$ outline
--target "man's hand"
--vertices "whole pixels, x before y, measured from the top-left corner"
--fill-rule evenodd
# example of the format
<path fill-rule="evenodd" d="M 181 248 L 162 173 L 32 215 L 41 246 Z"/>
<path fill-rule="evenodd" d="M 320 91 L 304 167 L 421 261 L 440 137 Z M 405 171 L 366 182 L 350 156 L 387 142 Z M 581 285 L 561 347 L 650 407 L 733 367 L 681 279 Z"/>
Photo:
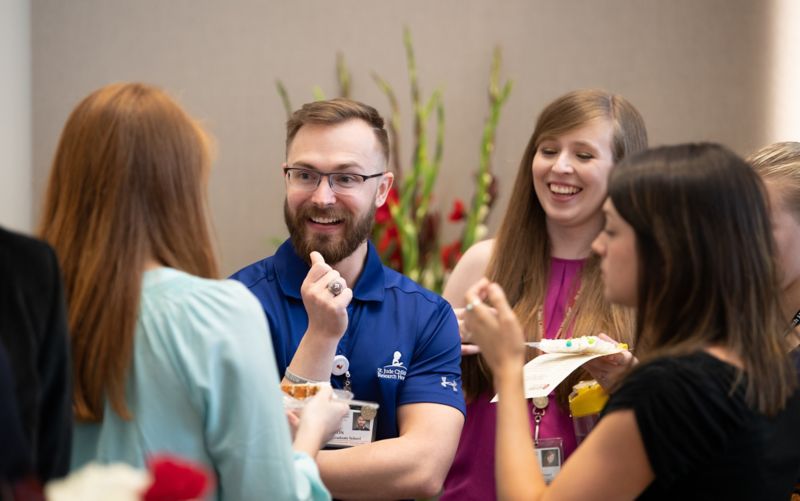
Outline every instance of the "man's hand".
<path fill-rule="evenodd" d="M 347 307 L 352 299 L 353 293 L 339 273 L 326 264 L 322 255 L 315 251 L 310 253 L 311 267 L 301 287 L 301 294 L 308 317 L 308 332 L 318 334 L 330 338 L 341 338 L 347 328 L 348 322 Z M 335 282 L 339 282 L 341 291 L 337 296 L 330 290 L 336 287 L 328 287 Z"/>

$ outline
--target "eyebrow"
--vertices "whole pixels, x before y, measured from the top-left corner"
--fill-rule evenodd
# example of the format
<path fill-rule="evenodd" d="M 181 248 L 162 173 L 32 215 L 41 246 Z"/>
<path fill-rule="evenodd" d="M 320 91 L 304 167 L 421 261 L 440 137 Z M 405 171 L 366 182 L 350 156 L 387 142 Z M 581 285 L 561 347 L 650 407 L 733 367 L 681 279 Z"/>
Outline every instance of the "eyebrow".
<path fill-rule="evenodd" d="M 596 152 L 600 152 L 601 148 L 597 145 L 593 143 L 585 141 L 580 140 L 578 141 L 574 141 L 570 143 L 572 146 L 580 148 L 587 148 L 592 150 Z"/>
<path fill-rule="evenodd" d="M 571 141 L 567 144 L 574 146 L 587 147 L 595 150 L 599 150 L 599 146 L 591 142 L 586 141 L 582 140 L 578 140 L 576 141 Z M 559 140 L 555 137 L 545 137 L 547 138 L 542 138 L 539 144 L 540 146 L 547 142 L 556 142 Z"/>
<path fill-rule="evenodd" d="M 359 169 L 364 170 L 362 166 L 358 164 L 353 162 L 337 164 L 332 172 L 341 172 L 346 170 L 355 168 Z M 322 171 L 313 165 L 300 161 L 302 162 L 296 162 L 288 166 L 294 168 L 302 168 L 318 172 Z"/>

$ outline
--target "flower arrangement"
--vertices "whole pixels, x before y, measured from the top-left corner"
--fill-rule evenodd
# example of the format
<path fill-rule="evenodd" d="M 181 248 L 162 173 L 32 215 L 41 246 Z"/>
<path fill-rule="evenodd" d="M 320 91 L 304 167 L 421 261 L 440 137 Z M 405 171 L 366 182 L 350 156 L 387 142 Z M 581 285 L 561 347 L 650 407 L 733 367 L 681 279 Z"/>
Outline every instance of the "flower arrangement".
<path fill-rule="evenodd" d="M 409 167 L 403 165 L 400 149 L 400 108 L 393 87 L 375 72 L 371 77 L 388 99 L 391 110 L 387 126 L 391 147 L 391 168 L 395 175 L 395 183 L 389 194 L 386 204 L 377 210 L 372 238 L 384 263 L 434 291 L 441 292 L 447 277 L 464 251 L 488 233 L 485 224 L 497 195 L 497 182 L 492 173 L 491 164 L 496 132 L 501 110 L 509 96 L 512 86 L 511 81 L 500 82 L 501 53 L 499 47 L 495 49 L 490 74 L 488 91 L 489 103 L 489 114 L 484 124 L 475 179 L 475 191 L 468 207 L 461 199 L 456 199 L 447 217 L 448 223 L 463 224 L 459 238 L 445 245 L 441 241 L 441 216 L 435 208 L 433 190 L 443 160 L 445 113 L 441 90 L 435 90 L 427 99 L 423 98 L 417 77 L 416 61 L 410 31 L 405 29 L 403 38 L 407 60 L 413 118 L 413 150 Z M 350 97 L 351 75 L 342 55 L 338 54 L 336 66 L 340 97 Z M 293 111 L 285 86 L 278 80 L 277 87 L 288 116 Z M 315 99 L 325 99 L 319 88 L 314 88 Z M 433 145 L 428 138 L 433 125 Z"/>
<path fill-rule="evenodd" d="M 170 455 L 158 455 L 148 459 L 147 463 L 148 471 L 140 470 L 124 463 L 104 464 L 91 463 L 63 479 L 50 482 L 45 488 L 46 499 L 50 501 L 69 501 L 76 500 L 85 501 L 113 499 L 119 501 L 184 501 L 201 499 L 214 487 L 214 475 L 203 466 Z"/>

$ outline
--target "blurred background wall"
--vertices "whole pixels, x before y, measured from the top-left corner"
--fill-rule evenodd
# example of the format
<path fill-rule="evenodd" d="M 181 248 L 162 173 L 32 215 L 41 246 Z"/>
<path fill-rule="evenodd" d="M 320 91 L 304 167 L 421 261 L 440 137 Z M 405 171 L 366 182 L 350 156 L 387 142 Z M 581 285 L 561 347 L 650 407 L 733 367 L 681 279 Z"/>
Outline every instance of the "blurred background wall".
<path fill-rule="evenodd" d="M 800 14 L 791 0 L 605 0 L 503 0 L 458 0 L 385 2 L 304 0 L 296 2 L 183 0 L 71 0 L 0 0 L 3 111 L 0 115 L 0 141 L 17 152 L 0 151 L 3 178 L 0 189 L 0 224 L 30 229 L 38 216 L 50 162 L 64 121 L 75 104 L 90 91 L 110 82 L 136 80 L 163 86 L 208 127 L 216 139 L 216 160 L 209 191 L 224 274 L 273 252 L 276 240 L 286 236 L 282 215 L 285 110 L 275 89 L 275 79 L 283 79 L 294 107 L 313 99 L 315 85 L 328 97 L 336 96 L 335 56 L 341 51 L 353 75 L 352 95 L 388 114 L 389 104 L 369 75 L 376 71 L 395 87 L 402 110 L 403 161 L 409 163 L 411 126 L 410 101 L 402 32 L 408 26 L 415 46 L 420 84 L 425 97 L 438 88 L 443 92 L 446 117 L 444 163 L 435 191 L 438 208 L 446 214 L 456 197 L 469 202 L 483 124 L 488 110 L 487 85 L 494 46 L 503 52 L 502 78 L 513 80 L 513 90 L 500 118 L 493 168 L 499 179 L 500 198 L 488 225 L 492 233 L 500 220 L 518 163 L 539 111 L 549 101 L 572 88 L 599 87 L 624 95 L 638 107 L 647 122 L 652 145 L 702 139 L 723 142 L 742 155 L 777 139 L 799 139 L 797 104 L 785 101 L 799 83 L 790 40 L 796 40 Z M 445 234 L 456 235 L 456 224 L 445 223 Z"/>

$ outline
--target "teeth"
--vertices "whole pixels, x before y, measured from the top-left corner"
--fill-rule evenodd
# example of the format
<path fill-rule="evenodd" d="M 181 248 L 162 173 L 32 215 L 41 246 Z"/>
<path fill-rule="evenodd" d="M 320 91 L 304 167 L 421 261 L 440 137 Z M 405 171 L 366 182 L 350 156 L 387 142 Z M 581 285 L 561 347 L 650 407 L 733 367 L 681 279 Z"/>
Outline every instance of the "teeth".
<path fill-rule="evenodd" d="M 564 185 L 554 184 L 549 185 L 551 191 L 557 194 L 562 194 L 569 195 L 577 193 L 582 190 L 577 187 Z"/>
<path fill-rule="evenodd" d="M 338 223 L 339 221 L 338 219 L 326 218 L 311 218 L 311 219 L 314 223 L 323 224 L 329 224 Z"/>

